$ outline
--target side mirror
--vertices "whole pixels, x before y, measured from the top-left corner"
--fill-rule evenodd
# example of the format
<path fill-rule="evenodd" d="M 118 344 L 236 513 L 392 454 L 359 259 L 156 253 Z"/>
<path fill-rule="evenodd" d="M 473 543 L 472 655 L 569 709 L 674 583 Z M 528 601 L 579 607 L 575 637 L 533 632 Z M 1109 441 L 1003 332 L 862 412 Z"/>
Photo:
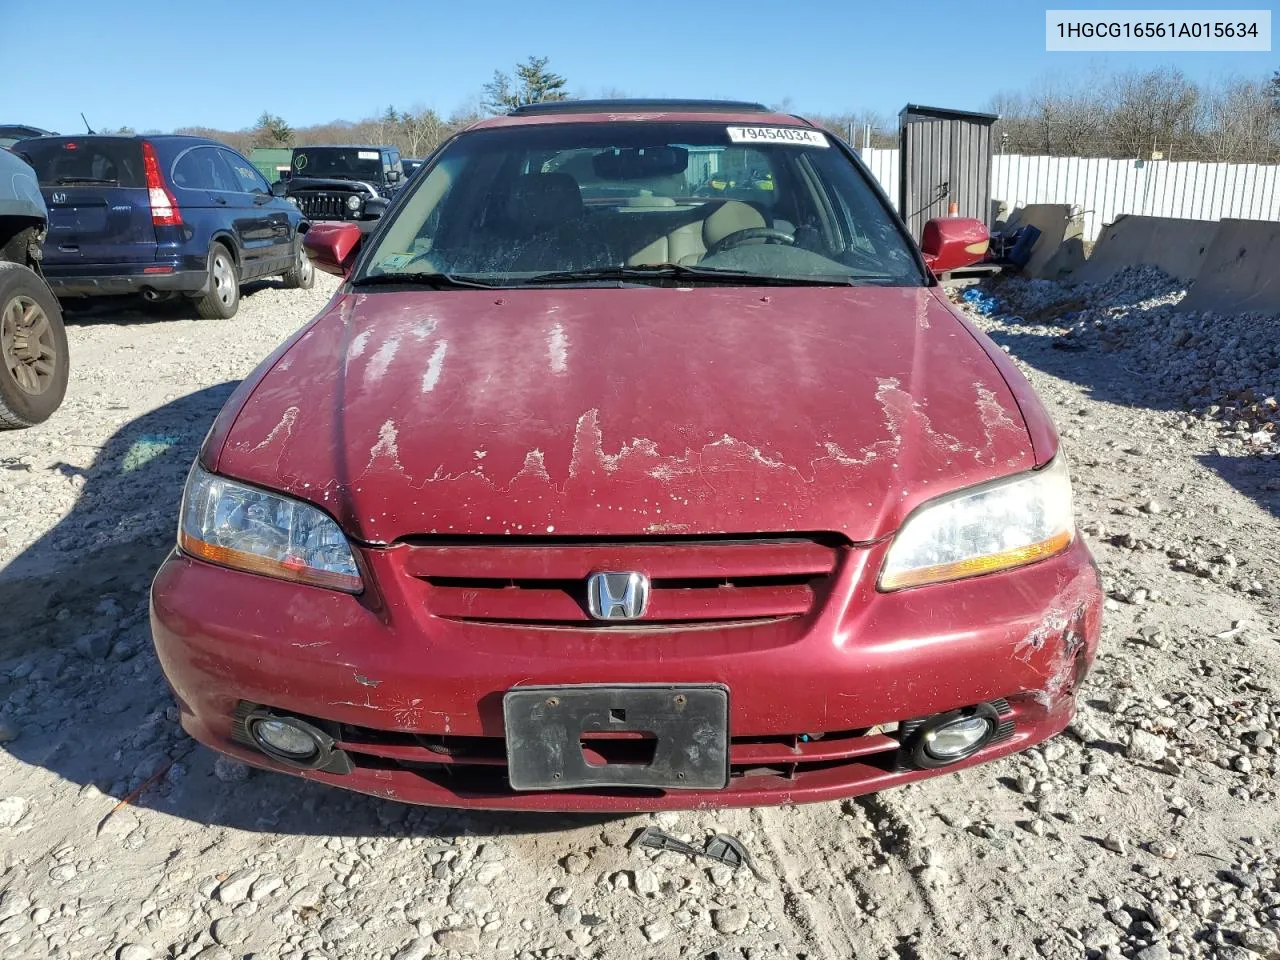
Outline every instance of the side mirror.
<path fill-rule="evenodd" d="M 986 257 L 990 243 L 990 235 L 984 223 L 976 218 L 947 217 L 931 219 L 924 226 L 921 237 L 921 250 L 927 266 L 936 274 L 944 273 L 978 263 Z"/>
<path fill-rule="evenodd" d="M 356 223 L 319 223 L 311 226 L 303 236 L 304 248 L 317 269 L 344 278 L 350 270 L 360 246 L 363 234 Z"/>
<path fill-rule="evenodd" d="M 270 189 L 271 195 L 278 198 L 282 198 L 286 196 L 286 183 L 282 180 L 277 180 L 271 184 Z"/>
<path fill-rule="evenodd" d="M 401 181 L 401 173 L 396 170 L 389 170 L 386 174 L 387 183 L 395 183 Z"/>

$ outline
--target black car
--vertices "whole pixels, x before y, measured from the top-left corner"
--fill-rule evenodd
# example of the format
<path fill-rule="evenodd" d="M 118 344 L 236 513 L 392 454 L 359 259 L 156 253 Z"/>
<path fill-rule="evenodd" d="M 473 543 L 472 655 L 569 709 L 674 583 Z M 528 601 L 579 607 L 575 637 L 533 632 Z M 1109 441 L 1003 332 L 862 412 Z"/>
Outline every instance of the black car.
<path fill-rule="evenodd" d="M 38 136 L 47 136 L 56 135 L 54 131 L 49 131 L 36 127 L 20 124 L 0 124 L 0 148 L 11 149 L 15 143 Z"/>
<path fill-rule="evenodd" d="M 369 230 L 386 209 L 391 199 L 406 180 L 399 151 L 395 147 L 360 145 L 324 145 L 293 148 L 289 177 L 275 186 L 277 194 L 287 197 L 311 221 L 353 221 L 361 224 L 362 229 Z"/>
<path fill-rule="evenodd" d="M 242 281 L 281 275 L 287 287 L 306 288 L 314 283 L 314 271 L 301 243 L 307 222 L 296 206 L 274 195 L 271 186 L 245 157 L 217 141 L 187 136 L 88 136 L 42 137 L 20 141 L 12 149 L 35 169 L 50 217 L 42 264 L 48 282 L 59 298 L 136 293 L 153 300 L 183 295 L 194 300 L 201 317 L 230 318 L 238 309 Z"/>

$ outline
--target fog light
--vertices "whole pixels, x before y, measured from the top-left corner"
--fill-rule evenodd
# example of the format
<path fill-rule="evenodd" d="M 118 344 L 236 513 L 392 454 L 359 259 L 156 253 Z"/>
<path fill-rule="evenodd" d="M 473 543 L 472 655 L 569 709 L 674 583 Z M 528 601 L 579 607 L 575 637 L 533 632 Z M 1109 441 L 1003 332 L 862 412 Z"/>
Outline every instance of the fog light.
<path fill-rule="evenodd" d="M 924 736 L 924 749 L 933 757 L 949 761 L 969 754 L 989 736 L 993 728 L 990 722 L 985 718 L 976 716 L 959 719 L 930 730 Z"/>
<path fill-rule="evenodd" d="M 903 744 L 904 750 L 912 765 L 922 769 L 937 768 L 961 761 L 978 752 L 995 738 L 1000 728 L 1000 715 L 991 704 L 981 703 L 974 706 L 933 716 L 921 721 L 913 721 L 910 726 L 911 732 Z"/>
<path fill-rule="evenodd" d="M 319 752 L 320 746 L 309 733 L 287 720 L 276 718 L 258 719 L 251 728 L 252 735 L 264 747 L 292 758 L 303 760 L 312 758 Z"/>

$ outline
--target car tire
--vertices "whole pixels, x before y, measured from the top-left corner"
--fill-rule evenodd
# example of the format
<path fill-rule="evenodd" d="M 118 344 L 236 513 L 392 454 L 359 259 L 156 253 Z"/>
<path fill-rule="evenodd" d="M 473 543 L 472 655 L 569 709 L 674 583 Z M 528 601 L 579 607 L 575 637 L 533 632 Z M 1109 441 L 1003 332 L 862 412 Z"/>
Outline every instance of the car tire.
<path fill-rule="evenodd" d="M 235 261 L 229 249 L 221 243 L 214 243 L 211 248 L 208 263 L 208 290 L 195 301 L 199 317 L 206 319 L 228 319 L 235 316 L 240 301 L 239 277 Z"/>
<path fill-rule="evenodd" d="M 21 264 L 0 262 L 0 360 L 0 428 L 11 429 L 32 426 L 48 419 L 61 403 L 65 395 L 69 376 L 69 354 L 62 313 L 58 301 L 42 278 L 32 270 Z"/>
<path fill-rule="evenodd" d="M 315 278 L 315 268 L 303 245 L 301 236 L 299 236 L 296 246 L 294 265 L 282 274 L 283 284 L 286 289 L 310 289 L 314 286 Z"/>

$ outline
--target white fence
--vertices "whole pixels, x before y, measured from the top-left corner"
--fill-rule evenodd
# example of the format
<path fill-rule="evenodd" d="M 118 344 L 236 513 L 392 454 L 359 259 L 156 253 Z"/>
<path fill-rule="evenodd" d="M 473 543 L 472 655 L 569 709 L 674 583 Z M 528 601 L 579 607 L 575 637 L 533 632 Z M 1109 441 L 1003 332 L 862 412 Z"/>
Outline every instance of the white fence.
<path fill-rule="evenodd" d="M 1069 157 L 998 155 L 992 158 L 991 199 L 1005 203 L 1010 210 L 1029 203 L 1065 203 L 1079 206 L 1085 215 L 1085 239 L 1095 240 L 1103 228 L 1123 213 L 1214 220 L 1226 217 L 1280 221 L 1280 166 L 1269 165 L 1101 159 Z M 899 167 L 897 149 L 864 149 L 860 155 L 896 204 L 898 195 Z"/>

